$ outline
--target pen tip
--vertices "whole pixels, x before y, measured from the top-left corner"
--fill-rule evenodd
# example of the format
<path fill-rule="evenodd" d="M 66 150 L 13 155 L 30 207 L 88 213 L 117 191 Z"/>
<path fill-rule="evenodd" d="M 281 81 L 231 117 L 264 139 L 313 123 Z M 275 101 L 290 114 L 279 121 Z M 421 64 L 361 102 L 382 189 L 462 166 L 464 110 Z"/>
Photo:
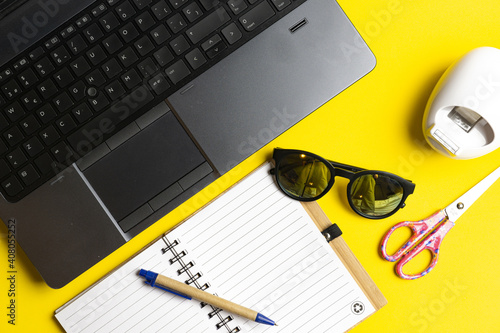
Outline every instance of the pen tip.
<path fill-rule="evenodd" d="M 276 322 L 274 325 L 274 326 L 278 326 Z"/>

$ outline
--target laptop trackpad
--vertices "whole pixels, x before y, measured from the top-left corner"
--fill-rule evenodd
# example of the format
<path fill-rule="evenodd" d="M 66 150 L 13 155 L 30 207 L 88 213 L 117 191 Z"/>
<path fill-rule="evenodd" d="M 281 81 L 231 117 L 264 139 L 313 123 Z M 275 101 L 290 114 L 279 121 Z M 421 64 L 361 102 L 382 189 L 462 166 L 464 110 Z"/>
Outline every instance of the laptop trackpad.
<path fill-rule="evenodd" d="M 115 219 L 119 221 L 146 203 L 156 195 L 204 162 L 205 159 L 172 113 L 169 112 L 162 117 L 89 168 L 84 173 L 94 189 Z"/>

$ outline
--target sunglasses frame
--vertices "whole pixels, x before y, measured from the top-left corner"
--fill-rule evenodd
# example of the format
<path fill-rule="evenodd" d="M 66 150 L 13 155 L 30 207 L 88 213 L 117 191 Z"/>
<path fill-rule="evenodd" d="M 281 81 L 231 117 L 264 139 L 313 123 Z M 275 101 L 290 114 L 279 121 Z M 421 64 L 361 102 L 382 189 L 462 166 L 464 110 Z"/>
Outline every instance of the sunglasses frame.
<path fill-rule="evenodd" d="M 324 196 L 332 187 L 335 182 L 335 177 L 337 176 L 349 179 L 347 187 L 347 194 L 348 202 L 352 210 L 361 216 L 370 219 L 382 219 L 390 216 L 405 206 L 405 201 L 409 195 L 414 192 L 415 184 L 409 180 L 403 178 L 391 173 L 377 170 L 369 170 L 325 159 L 318 155 L 301 150 L 274 148 L 273 158 L 275 162 L 275 167 L 269 171 L 274 175 L 277 183 L 281 190 L 288 196 L 296 200 L 307 202 L 317 200 Z M 322 162 L 330 171 L 332 176 L 325 190 L 319 196 L 312 198 L 303 198 L 291 195 L 283 186 L 280 182 L 278 176 L 278 169 L 283 158 L 293 154 L 303 154 L 307 156 L 315 158 Z M 376 174 L 388 177 L 399 182 L 403 189 L 403 195 L 401 201 L 395 209 L 389 213 L 376 216 L 368 215 L 356 209 L 349 194 L 354 180 L 366 174 Z"/>

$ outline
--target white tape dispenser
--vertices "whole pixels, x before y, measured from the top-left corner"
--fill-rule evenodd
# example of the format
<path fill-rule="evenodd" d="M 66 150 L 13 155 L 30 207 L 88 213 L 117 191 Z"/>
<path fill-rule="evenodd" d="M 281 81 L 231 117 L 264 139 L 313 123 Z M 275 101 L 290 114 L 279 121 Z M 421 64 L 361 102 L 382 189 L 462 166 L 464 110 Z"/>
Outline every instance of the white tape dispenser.
<path fill-rule="evenodd" d="M 471 51 L 446 70 L 433 91 L 426 107 L 423 123 L 424 136 L 430 145 L 439 152 L 449 157 L 457 159 L 468 159 L 482 156 L 500 147 L 500 50 L 492 47 L 481 47 Z"/>

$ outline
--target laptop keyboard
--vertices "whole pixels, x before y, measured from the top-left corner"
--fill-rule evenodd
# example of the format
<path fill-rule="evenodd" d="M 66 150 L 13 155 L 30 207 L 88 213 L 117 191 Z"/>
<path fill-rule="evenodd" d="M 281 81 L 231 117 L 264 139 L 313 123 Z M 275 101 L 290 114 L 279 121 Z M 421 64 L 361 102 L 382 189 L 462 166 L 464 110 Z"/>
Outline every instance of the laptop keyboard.
<path fill-rule="evenodd" d="M 125 0 L 108 0 L 96 2 L 41 41 L 0 69 L 0 191 L 9 202 L 18 201 L 111 136 L 255 36 L 305 1 L 301 0 Z"/>

